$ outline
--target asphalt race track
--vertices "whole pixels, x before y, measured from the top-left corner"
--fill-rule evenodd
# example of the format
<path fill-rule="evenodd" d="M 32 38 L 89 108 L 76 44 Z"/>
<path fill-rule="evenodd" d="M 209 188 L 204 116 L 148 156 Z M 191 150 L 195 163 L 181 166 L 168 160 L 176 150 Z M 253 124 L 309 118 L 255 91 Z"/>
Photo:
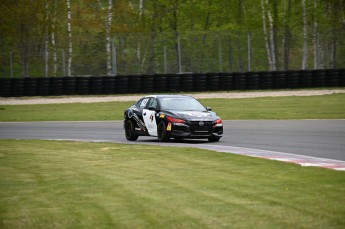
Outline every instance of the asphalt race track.
<path fill-rule="evenodd" d="M 254 121 L 250 121 L 224 121 L 224 135 L 220 142 L 216 143 L 210 143 L 206 140 L 187 140 L 180 143 L 174 142 L 167 145 L 206 148 L 240 147 L 300 155 L 345 161 L 345 120 L 262 120 Z M 111 121 L 107 122 L 8 122 L 0 123 L 0 139 L 54 139 L 90 141 L 102 141 L 121 142 L 128 143 L 124 136 L 123 124 L 122 121 Z M 157 139 L 152 137 L 140 137 L 136 143 L 153 144 L 158 144 Z"/>

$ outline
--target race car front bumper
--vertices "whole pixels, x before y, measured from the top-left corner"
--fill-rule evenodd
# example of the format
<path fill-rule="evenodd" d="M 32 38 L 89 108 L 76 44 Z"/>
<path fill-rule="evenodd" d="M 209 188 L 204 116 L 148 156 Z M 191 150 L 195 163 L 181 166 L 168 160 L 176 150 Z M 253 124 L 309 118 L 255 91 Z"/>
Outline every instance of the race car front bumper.
<path fill-rule="evenodd" d="M 171 137 L 186 138 L 191 138 L 195 139 L 206 138 L 213 137 L 211 136 L 221 137 L 223 133 L 223 125 L 221 124 L 216 124 L 211 121 L 193 121 L 195 122 L 181 123 L 171 123 L 171 128 L 170 135 Z"/>

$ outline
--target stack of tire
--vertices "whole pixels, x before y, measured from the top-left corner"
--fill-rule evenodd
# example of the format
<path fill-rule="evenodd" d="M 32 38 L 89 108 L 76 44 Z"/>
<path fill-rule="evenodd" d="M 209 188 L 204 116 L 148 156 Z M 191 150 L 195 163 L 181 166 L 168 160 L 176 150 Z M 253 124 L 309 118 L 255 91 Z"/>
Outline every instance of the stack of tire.
<path fill-rule="evenodd" d="M 63 79 L 60 77 L 52 77 L 48 78 L 50 79 L 50 95 L 63 95 Z"/>
<path fill-rule="evenodd" d="M 231 75 L 233 75 L 234 89 L 237 90 L 242 90 L 246 89 L 246 80 L 245 73 L 237 72 L 236 72 Z"/>
<path fill-rule="evenodd" d="M 286 72 L 284 71 L 277 71 L 273 72 L 273 88 L 275 89 L 279 89 L 286 88 Z"/>
<path fill-rule="evenodd" d="M 180 78 L 181 86 L 181 90 L 185 92 L 192 92 L 194 88 L 192 87 L 194 87 L 193 78 L 193 74 L 181 74 L 181 80 Z"/>
<path fill-rule="evenodd" d="M 76 93 L 79 95 L 88 95 L 90 93 L 89 82 L 89 77 L 85 77 L 79 76 L 80 77 L 76 77 L 76 89 L 77 87 Z"/>
<path fill-rule="evenodd" d="M 214 91 L 219 90 L 220 88 L 220 78 L 219 73 L 207 73 L 207 90 Z"/>
<path fill-rule="evenodd" d="M 326 80 L 325 71 L 323 70 L 314 70 L 312 71 L 313 83 L 314 87 L 325 87 L 326 85 Z"/>
<path fill-rule="evenodd" d="M 345 85 L 345 69 L 340 69 L 339 72 L 339 86 L 344 87 Z"/>
<path fill-rule="evenodd" d="M 103 94 L 115 94 L 116 92 L 116 77 L 114 76 L 104 76 L 102 77 L 103 85 Z"/>
<path fill-rule="evenodd" d="M 117 93 L 122 94 L 128 93 L 129 89 L 128 80 L 128 76 L 117 76 L 116 79 L 116 89 Z"/>
<path fill-rule="evenodd" d="M 299 71 L 294 71 L 290 70 L 292 71 L 287 71 L 286 80 L 287 88 L 293 89 L 295 88 L 299 88 Z"/>
<path fill-rule="evenodd" d="M 89 77 L 89 84 L 90 94 L 97 95 L 102 94 L 103 92 L 103 81 L 102 77 L 96 76 L 92 76 L 94 77 Z"/>
<path fill-rule="evenodd" d="M 35 96 L 37 93 L 37 78 L 24 78 L 24 95 L 27 96 Z"/>
<path fill-rule="evenodd" d="M 181 91 L 180 76 L 179 74 L 172 74 L 168 75 L 168 91 L 171 92 L 179 92 Z"/>
<path fill-rule="evenodd" d="M 339 73 L 338 69 L 327 69 L 329 70 L 325 70 L 326 80 L 326 86 L 331 87 L 337 87 L 339 84 Z"/>
<path fill-rule="evenodd" d="M 141 91 L 141 76 L 139 75 L 129 75 L 128 78 L 128 91 L 131 93 L 140 93 Z"/>
<path fill-rule="evenodd" d="M 246 89 L 254 90 L 258 90 L 260 87 L 259 88 L 260 77 L 259 72 L 247 72 L 246 75 Z"/>
<path fill-rule="evenodd" d="M 77 88 L 76 90 L 77 85 L 77 81 L 75 77 L 63 77 L 63 94 L 66 95 L 73 95 L 77 94 Z"/>
<path fill-rule="evenodd" d="M 223 90 L 227 91 L 228 90 L 232 90 L 233 88 L 233 81 L 232 83 L 233 76 L 231 74 L 225 73 L 220 73 L 220 89 Z"/>
<path fill-rule="evenodd" d="M 0 78 L 0 96 L 3 97 L 10 97 L 11 95 L 11 80 L 8 78 Z"/>
<path fill-rule="evenodd" d="M 313 87 L 313 75 L 312 71 L 307 70 L 303 70 L 299 72 L 299 87 L 302 88 L 309 88 Z"/>
<path fill-rule="evenodd" d="M 50 79 L 48 78 L 37 78 L 37 95 L 44 96 L 50 95 Z"/>
<path fill-rule="evenodd" d="M 273 72 L 269 71 L 264 71 L 259 73 L 259 89 L 272 89 L 274 84 L 273 77 Z"/>
<path fill-rule="evenodd" d="M 150 93 L 154 91 L 154 75 L 142 75 L 141 78 L 141 91 L 144 93 Z"/>
<path fill-rule="evenodd" d="M 11 95 L 15 97 L 19 97 L 24 96 L 24 80 L 21 78 L 12 78 L 11 81 Z"/>
<path fill-rule="evenodd" d="M 193 74 L 194 91 L 206 91 L 207 89 L 207 76 L 204 74 Z"/>
<path fill-rule="evenodd" d="M 161 92 L 166 92 L 168 88 L 168 79 L 166 75 L 160 74 L 156 74 L 154 77 L 154 91 Z"/>

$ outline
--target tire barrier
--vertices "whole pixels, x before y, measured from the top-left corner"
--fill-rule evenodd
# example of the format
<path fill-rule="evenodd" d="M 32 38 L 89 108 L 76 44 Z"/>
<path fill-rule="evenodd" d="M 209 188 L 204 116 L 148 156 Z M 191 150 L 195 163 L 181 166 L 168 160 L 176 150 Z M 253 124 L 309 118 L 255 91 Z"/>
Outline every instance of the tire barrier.
<path fill-rule="evenodd" d="M 25 78 L 24 81 L 24 95 L 27 96 L 36 96 L 37 92 L 37 78 Z"/>
<path fill-rule="evenodd" d="M 220 90 L 226 91 L 227 90 L 232 90 L 233 88 L 233 76 L 231 74 L 225 73 L 220 73 Z"/>
<path fill-rule="evenodd" d="M 53 95 L 63 95 L 63 78 L 57 77 L 51 77 L 49 78 L 50 82 L 50 94 Z"/>
<path fill-rule="evenodd" d="M 140 93 L 141 91 L 141 76 L 139 75 L 132 75 L 128 76 L 128 89 L 130 93 Z"/>
<path fill-rule="evenodd" d="M 194 88 L 194 85 L 193 74 L 182 74 L 180 77 L 181 86 L 181 90 L 185 92 L 192 92 Z"/>
<path fill-rule="evenodd" d="M 235 90 L 245 90 L 246 88 L 246 77 L 245 73 L 233 73 L 233 77 L 234 87 Z"/>
<path fill-rule="evenodd" d="M 141 78 L 141 92 L 146 93 L 152 93 L 154 89 L 154 75 L 142 75 Z"/>
<path fill-rule="evenodd" d="M 86 95 L 90 94 L 89 82 L 89 78 L 87 77 L 76 77 L 76 94 L 81 95 Z"/>
<path fill-rule="evenodd" d="M 168 92 L 179 92 L 181 91 L 180 76 L 181 75 L 175 74 L 170 74 L 172 75 L 168 75 Z"/>
<path fill-rule="evenodd" d="M 258 73 L 259 75 L 259 89 L 270 89 L 274 88 L 273 73 L 274 72 L 260 72 Z"/>
<path fill-rule="evenodd" d="M 50 90 L 50 82 L 49 78 L 38 78 L 37 81 L 37 95 L 42 96 L 44 96 L 51 95 Z"/>
<path fill-rule="evenodd" d="M 210 91 L 214 91 L 219 90 L 220 86 L 220 78 L 219 73 L 207 73 L 207 89 Z"/>
<path fill-rule="evenodd" d="M 313 75 L 313 83 L 314 87 L 323 87 L 327 84 L 325 84 L 326 80 L 326 72 L 322 70 L 314 70 L 312 71 Z"/>
<path fill-rule="evenodd" d="M 105 95 L 112 94 L 116 94 L 116 77 L 110 76 L 104 76 L 102 77 L 103 79 L 103 94 L 107 94 Z"/>
<path fill-rule="evenodd" d="M 207 76 L 204 74 L 193 74 L 194 90 L 195 91 L 207 91 Z"/>
<path fill-rule="evenodd" d="M 36 96 L 63 95 L 89 95 L 139 93 L 159 93 L 170 92 L 174 93 L 185 92 L 189 92 L 216 91 L 221 90 L 225 91 L 234 90 L 250 90 L 283 89 L 309 88 L 320 87 L 345 87 L 345 69 L 323 69 L 321 70 L 279 71 L 269 72 L 271 71 L 241 73 L 243 72 L 225 73 L 201 73 L 169 74 L 117 76 L 65 77 L 31 78 L 0 78 L 0 97 L 7 97 Z"/>
<path fill-rule="evenodd" d="M 77 93 L 77 79 L 74 77 L 63 77 L 63 94 L 66 95 L 76 95 Z"/>
<path fill-rule="evenodd" d="M 260 88 L 259 85 L 260 76 L 258 72 L 249 72 L 245 74 L 246 79 L 245 83 L 246 81 L 246 87 L 244 88 L 251 90 L 258 90 Z"/>
<path fill-rule="evenodd" d="M 156 92 L 166 92 L 168 88 L 168 79 L 166 75 L 160 74 L 158 74 L 154 76 L 154 88 Z"/>
<path fill-rule="evenodd" d="M 339 70 L 335 69 L 329 69 L 331 70 L 326 70 L 326 86 L 331 87 L 335 87 L 339 85 Z"/>
<path fill-rule="evenodd" d="M 273 88 L 276 89 L 283 89 L 287 87 L 286 80 L 286 75 L 287 75 L 285 71 L 275 71 L 277 72 L 273 72 L 273 77 L 272 75 L 273 83 Z"/>
<path fill-rule="evenodd" d="M 294 89 L 299 88 L 299 71 L 287 71 L 286 80 L 286 87 L 290 89 Z"/>
<path fill-rule="evenodd" d="M 345 85 L 345 69 L 340 69 L 339 72 L 339 86 L 344 87 Z"/>
<path fill-rule="evenodd" d="M 0 78 L 0 96 L 3 97 L 10 97 L 12 95 L 11 90 L 11 83 L 10 79 L 6 78 Z"/>
<path fill-rule="evenodd" d="M 24 81 L 23 79 L 13 78 L 11 80 L 11 95 L 15 97 L 19 97 L 24 96 Z"/>
<path fill-rule="evenodd" d="M 313 72 L 311 71 L 300 71 L 299 74 L 299 81 L 298 85 L 300 85 L 297 87 L 304 88 L 309 88 L 314 87 L 313 80 Z"/>
<path fill-rule="evenodd" d="M 120 94 L 124 94 L 129 92 L 128 87 L 128 76 L 120 76 L 116 77 L 116 92 Z"/>
<path fill-rule="evenodd" d="M 98 95 L 99 94 L 103 94 L 103 81 L 102 77 L 99 77 L 95 76 L 93 77 L 89 77 L 89 86 L 90 94 Z"/>

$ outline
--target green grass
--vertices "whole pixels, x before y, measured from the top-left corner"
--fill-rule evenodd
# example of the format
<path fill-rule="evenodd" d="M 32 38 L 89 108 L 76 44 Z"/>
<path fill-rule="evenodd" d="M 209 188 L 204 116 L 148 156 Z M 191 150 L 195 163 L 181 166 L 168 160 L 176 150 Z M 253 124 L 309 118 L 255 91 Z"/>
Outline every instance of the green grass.
<path fill-rule="evenodd" d="M 285 163 L 197 149 L 150 146 L 103 143 L 84 143 L 72 142 L 0 140 L 0 228 L 266 228 L 345 228 L 345 173 L 321 168 L 307 168 Z"/>
<path fill-rule="evenodd" d="M 334 94 L 330 95 L 300 97 L 296 96 L 286 97 L 269 97 L 241 99 L 206 99 L 200 100 L 204 105 L 212 107 L 214 111 L 225 120 L 242 119 L 345 119 L 345 94 Z M 84 103 L 66 104 L 30 105 L 0 105 L 0 121 L 83 121 L 106 120 L 119 120 L 123 119 L 123 111 L 135 103 L 134 102 L 118 102 L 96 103 L 82 104 Z"/>

